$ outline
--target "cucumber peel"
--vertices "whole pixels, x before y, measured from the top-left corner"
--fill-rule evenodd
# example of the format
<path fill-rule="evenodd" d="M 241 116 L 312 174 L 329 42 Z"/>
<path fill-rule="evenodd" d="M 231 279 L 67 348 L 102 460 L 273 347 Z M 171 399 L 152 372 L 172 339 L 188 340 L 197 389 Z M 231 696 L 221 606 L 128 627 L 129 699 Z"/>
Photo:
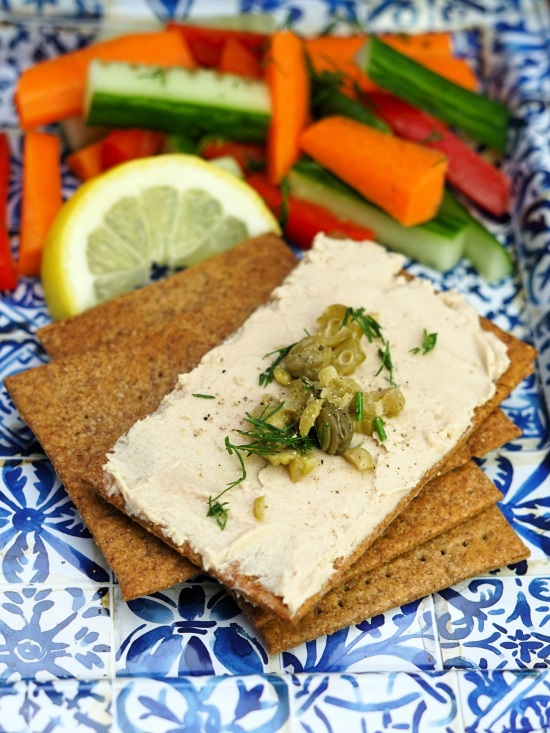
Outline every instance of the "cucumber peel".
<path fill-rule="evenodd" d="M 508 110 L 504 105 L 485 96 L 468 90 L 448 80 L 386 44 L 372 35 L 359 52 L 357 59 L 359 65 L 373 82 L 414 106 L 427 112 L 442 120 L 463 130 L 476 139 L 504 153 L 506 146 L 508 119 Z"/>
<path fill-rule="evenodd" d="M 89 66 L 85 98 L 85 116 L 87 124 L 121 127 L 140 127 L 176 133 L 183 131 L 191 138 L 212 134 L 229 139 L 260 141 L 265 139 L 271 116 L 271 103 L 266 82 L 216 72 L 209 69 L 190 70 L 178 67 L 170 68 L 95 60 Z"/>
<path fill-rule="evenodd" d="M 439 212 L 453 216 L 465 223 L 466 227 L 465 247 L 464 254 L 471 262 L 480 275 L 490 283 L 495 283 L 511 275 L 514 269 L 512 258 L 506 248 L 476 219 L 472 216 L 464 205 L 446 188 Z"/>
<path fill-rule="evenodd" d="M 372 229 L 378 242 L 413 259 L 437 270 L 444 272 L 455 266 L 464 254 L 466 223 L 451 214 L 442 213 L 427 223 L 412 227 L 405 227 L 313 161 L 302 159 L 293 166 L 288 177 L 291 194 L 297 197 L 325 207 L 341 219 L 351 221 L 365 227 Z"/>

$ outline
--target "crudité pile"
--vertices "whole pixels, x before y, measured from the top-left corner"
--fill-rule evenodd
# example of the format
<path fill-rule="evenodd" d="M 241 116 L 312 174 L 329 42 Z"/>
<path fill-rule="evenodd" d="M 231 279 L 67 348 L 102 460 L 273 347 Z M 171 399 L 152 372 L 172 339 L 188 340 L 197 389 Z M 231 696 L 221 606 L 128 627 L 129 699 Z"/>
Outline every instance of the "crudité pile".
<path fill-rule="evenodd" d="M 288 240 L 306 250 L 319 230 L 357 239 L 372 238 L 442 272 L 451 268 L 465 255 L 490 283 L 509 275 L 513 266 L 506 250 L 470 213 L 466 204 L 500 218 L 508 209 L 508 182 L 502 171 L 474 150 L 473 141 L 501 154 L 506 150 L 507 108 L 478 92 L 478 81 L 465 60 L 454 57 L 452 34 L 320 36 L 306 39 L 289 30 L 258 32 L 171 22 L 163 31 L 120 36 L 30 67 L 20 77 L 14 98 L 25 135 L 23 196 L 19 256 L 14 265 L 2 215 L 0 250 L 0 288 L 15 288 L 18 274 L 39 275 L 44 244 L 61 205 L 60 137 L 38 129 L 58 122 L 70 150 L 66 164 L 83 181 L 94 180 L 124 163 L 168 152 L 196 155 L 230 169 L 255 189 L 278 219 Z M 6 137 L 0 137 L 0 204 L 5 210 L 9 160 Z"/>

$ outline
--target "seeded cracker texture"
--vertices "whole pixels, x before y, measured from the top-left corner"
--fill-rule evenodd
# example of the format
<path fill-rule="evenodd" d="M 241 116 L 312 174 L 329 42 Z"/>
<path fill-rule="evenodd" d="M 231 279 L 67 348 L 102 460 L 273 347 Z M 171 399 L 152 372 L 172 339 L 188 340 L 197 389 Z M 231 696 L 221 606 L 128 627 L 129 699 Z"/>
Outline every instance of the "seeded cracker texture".
<path fill-rule="evenodd" d="M 276 287 L 297 261 L 290 250 L 275 234 L 266 234 L 240 244 L 228 251 L 144 288 L 131 292 L 109 301 L 79 315 L 47 326 L 37 331 L 37 336 L 52 359 L 56 359 L 111 344 L 118 345 L 123 337 L 143 335 L 144 331 L 162 326 L 178 315 L 191 316 L 197 312 L 196 327 L 201 327 L 197 316 L 207 301 L 213 308 L 219 308 L 219 319 L 224 322 L 224 309 L 228 303 L 247 309 L 247 315 L 267 299 L 264 290 Z M 261 300 L 254 300 L 261 292 Z"/>
<path fill-rule="evenodd" d="M 341 585 L 352 582 L 379 566 L 445 532 L 468 519 L 491 507 L 502 498 L 502 494 L 472 460 L 464 465 L 428 482 L 420 493 L 388 527 L 384 532 L 349 569 L 342 579 Z M 273 619 L 272 615 L 262 609 L 248 605 L 246 613 L 257 629 Z"/>
<path fill-rule="evenodd" d="M 123 299 L 124 306 L 109 304 L 65 323 L 53 324 L 47 331 L 54 342 L 56 333 L 64 334 L 57 343 L 67 345 L 74 339 L 78 345 L 101 343 L 104 330 L 114 329 L 110 317 L 116 317 L 116 346 L 99 347 L 7 378 L 5 384 L 23 419 L 35 434 L 118 579 L 123 596 L 129 600 L 172 585 L 195 575 L 199 570 L 155 537 L 102 500 L 82 478 L 90 463 L 103 457 L 114 441 L 136 421 L 154 410 L 162 399 L 173 387 L 179 373 L 193 368 L 205 353 L 239 326 L 268 296 L 295 264 L 295 257 L 284 243 L 275 236 L 267 235 L 242 244 L 200 266 L 191 268 L 172 278 L 142 289 Z M 141 321 L 143 303 L 157 315 L 156 321 L 150 314 L 147 327 Z M 192 302 L 192 312 L 178 305 L 178 291 L 185 306 Z M 165 291 L 169 292 L 170 310 L 166 310 Z M 217 289 L 215 293 L 204 290 L 206 284 Z M 96 323 L 94 312 L 100 313 Z"/>
<path fill-rule="evenodd" d="M 254 604 L 268 610 L 283 619 L 295 621 L 307 613 L 312 606 L 332 587 L 340 584 L 347 570 L 366 550 L 374 539 L 384 531 L 390 522 L 404 510 L 408 503 L 420 490 L 426 481 L 441 473 L 447 467 L 444 460 L 428 471 L 418 486 L 396 508 L 365 542 L 359 545 L 356 552 L 339 564 L 330 580 L 319 594 L 311 596 L 294 615 L 290 614 L 282 599 L 270 592 L 253 577 L 234 572 L 230 573 L 218 573 L 217 577 L 230 588 Z M 476 410 L 470 429 L 464 433 L 456 447 L 457 451 L 489 416 L 496 407 L 524 377 L 531 373 L 533 367 L 534 349 L 502 331 L 483 319 L 483 327 L 491 330 L 506 344 L 511 365 L 498 381 L 495 395 L 483 405 Z M 201 557 L 186 543 L 177 547 L 169 544 L 196 563 L 201 564 Z M 98 486 L 106 498 L 125 511 L 124 503 L 116 494 L 109 497 L 109 493 L 104 487 Z M 163 536 L 163 528 L 140 519 L 143 524 L 154 533 Z M 447 457 L 453 456 L 454 450 Z"/>
<path fill-rule="evenodd" d="M 497 568 L 520 561 L 528 556 L 529 552 L 507 522 L 498 508 L 494 506 L 452 529 L 362 576 L 331 591 L 304 617 L 295 625 L 283 622 L 274 616 L 259 629 L 269 651 L 274 654 L 354 624 L 442 589 Z M 248 615 L 250 606 L 238 598 L 240 607 Z"/>

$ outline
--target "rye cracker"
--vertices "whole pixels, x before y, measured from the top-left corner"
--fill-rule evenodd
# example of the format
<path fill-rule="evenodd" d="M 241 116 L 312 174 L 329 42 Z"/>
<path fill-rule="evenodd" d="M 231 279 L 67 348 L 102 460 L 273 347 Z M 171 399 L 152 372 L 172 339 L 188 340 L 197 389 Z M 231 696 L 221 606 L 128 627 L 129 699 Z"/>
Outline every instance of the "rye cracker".
<path fill-rule="evenodd" d="M 269 651 L 274 654 L 289 649 L 325 634 L 329 634 L 453 585 L 467 579 L 522 560 L 529 556 L 529 551 L 510 526 L 496 505 L 467 521 L 359 577 L 329 592 L 296 624 L 286 623 L 274 616 L 259 629 Z M 241 599 L 236 599 L 247 616 L 252 608 Z"/>
<path fill-rule="evenodd" d="M 74 317 L 47 326 L 37 331 L 37 336 L 52 359 L 56 359 L 111 344 L 117 345 L 122 338 L 141 335 L 147 330 L 162 326 L 178 315 L 192 316 L 208 302 L 213 308 L 219 307 L 221 319 L 226 302 L 241 302 L 250 314 L 256 307 L 254 297 L 257 288 L 263 289 L 263 282 L 273 289 L 296 261 L 289 248 L 274 234 L 269 233 L 242 243 L 230 250 L 141 289 L 127 293 Z M 245 264 L 247 280 L 238 271 L 241 262 Z M 250 286 L 252 292 L 249 299 L 247 291 Z"/>
<path fill-rule="evenodd" d="M 471 460 L 464 465 L 431 480 L 401 514 L 395 518 L 385 531 L 348 570 L 342 579 L 342 583 L 349 583 L 384 564 L 473 517 L 497 503 L 502 497 L 501 493 L 477 465 Z M 272 615 L 260 608 L 251 607 L 246 613 L 257 629 L 272 619 Z"/>
<path fill-rule="evenodd" d="M 34 432 L 118 579 L 125 599 L 138 597 L 172 585 L 196 574 L 198 569 L 101 499 L 82 479 L 88 465 L 103 456 L 117 438 L 137 420 L 152 412 L 174 385 L 179 373 L 193 368 L 204 354 L 239 326 L 265 300 L 295 264 L 294 256 L 282 240 L 270 235 L 252 240 L 217 258 L 210 260 L 200 268 L 198 279 L 194 278 L 195 267 L 186 271 L 185 288 L 178 288 L 188 299 L 190 291 L 195 291 L 196 307 L 171 319 L 168 325 L 119 339 L 116 345 L 90 351 L 23 372 L 6 379 L 6 386 L 24 420 Z M 205 282 L 225 283 L 225 297 L 212 300 L 203 289 Z M 132 303 L 151 302 L 148 287 L 134 293 Z M 155 299 L 163 297 L 164 289 L 171 289 L 169 279 L 154 286 Z M 94 322 L 91 314 L 86 322 Z"/>
<path fill-rule="evenodd" d="M 533 371 L 533 361 L 536 352 L 531 346 L 504 332 L 486 319 L 481 319 L 483 327 L 491 331 L 506 344 L 510 364 L 505 372 L 497 381 L 495 395 L 476 409 L 469 428 L 450 452 L 427 472 L 417 486 L 405 496 L 371 534 L 360 543 L 352 554 L 346 558 L 342 558 L 334 564 L 334 572 L 320 592 L 308 598 L 293 615 L 282 598 L 265 588 L 257 578 L 234 570 L 226 572 L 217 572 L 208 567 L 209 572 L 228 587 L 254 605 L 264 609 L 285 621 L 294 623 L 306 614 L 330 589 L 340 585 L 347 570 L 357 561 L 418 493 L 428 481 L 445 471 L 447 460 L 453 461 L 453 457 L 503 400 L 521 381 Z M 187 541 L 177 546 L 163 533 L 165 528 L 134 516 L 132 518 L 137 521 L 199 567 L 203 567 L 202 558 Z M 104 483 L 102 474 L 96 470 L 89 475 L 90 481 L 94 484 L 103 497 L 123 512 L 128 513 L 124 499 L 117 494 L 111 494 Z"/>

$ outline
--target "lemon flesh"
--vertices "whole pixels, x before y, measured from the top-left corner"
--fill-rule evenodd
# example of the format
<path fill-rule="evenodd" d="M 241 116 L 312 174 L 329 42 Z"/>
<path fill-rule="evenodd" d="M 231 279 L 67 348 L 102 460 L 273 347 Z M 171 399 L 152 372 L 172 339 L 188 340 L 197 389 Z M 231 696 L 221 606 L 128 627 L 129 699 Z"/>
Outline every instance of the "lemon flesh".
<path fill-rule="evenodd" d="M 52 318 L 57 319 L 75 315 L 97 304 L 150 282 L 152 269 L 158 267 L 171 271 L 194 264 L 230 248 L 244 239 L 270 231 L 280 233 L 277 222 L 262 200 L 250 187 L 227 172 L 195 156 L 175 154 L 137 160 L 121 165 L 83 185 L 62 209 L 49 234 L 43 253 L 42 276 L 46 299 Z"/>

